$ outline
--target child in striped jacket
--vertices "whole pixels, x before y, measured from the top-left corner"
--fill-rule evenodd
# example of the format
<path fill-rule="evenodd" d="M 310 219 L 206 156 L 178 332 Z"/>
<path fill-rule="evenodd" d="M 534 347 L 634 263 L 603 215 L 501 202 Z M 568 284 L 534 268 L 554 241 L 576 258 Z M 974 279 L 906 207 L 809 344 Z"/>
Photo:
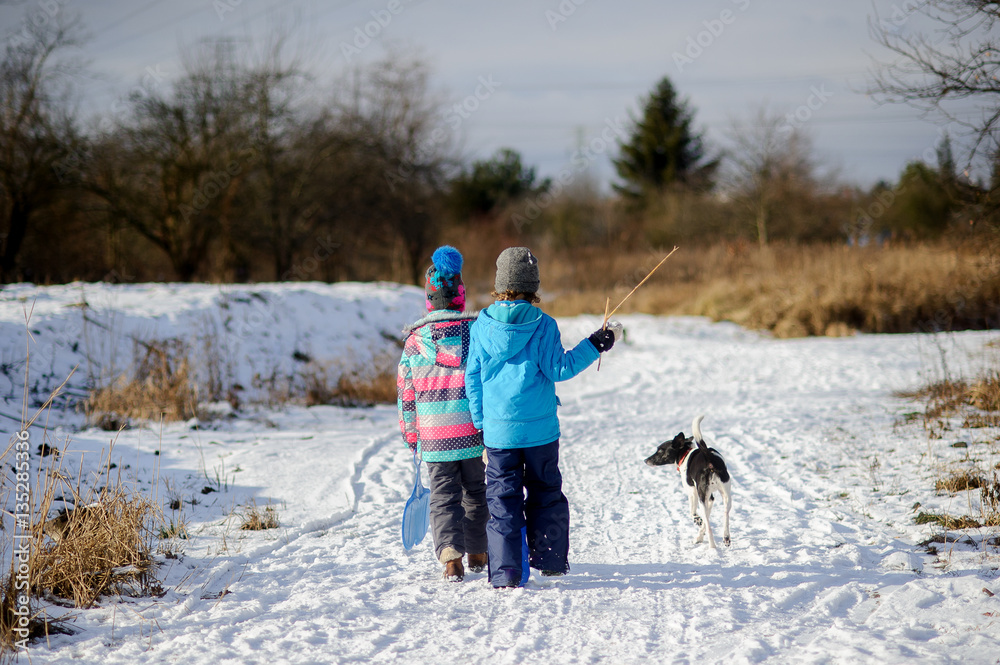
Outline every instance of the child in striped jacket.
<path fill-rule="evenodd" d="M 465 314 L 465 291 L 461 276 L 463 257 L 454 247 L 442 246 L 435 251 L 425 281 L 427 315 L 404 329 L 407 336 L 398 368 L 397 383 L 400 428 L 408 448 L 427 462 L 430 486 L 431 526 L 436 556 L 445 566 L 444 577 L 459 582 L 464 576 L 463 555 L 468 554 L 469 569 L 478 573 L 486 567 L 486 524 L 489 514 L 486 506 L 482 432 L 473 425 L 465 389 L 465 374 L 471 327 L 476 314 Z"/>

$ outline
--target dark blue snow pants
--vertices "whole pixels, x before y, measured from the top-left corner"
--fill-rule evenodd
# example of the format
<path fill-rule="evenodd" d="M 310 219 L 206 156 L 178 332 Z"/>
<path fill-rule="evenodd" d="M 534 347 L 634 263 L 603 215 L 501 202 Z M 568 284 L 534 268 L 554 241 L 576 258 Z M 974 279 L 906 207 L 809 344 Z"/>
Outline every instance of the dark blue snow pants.
<path fill-rule="evenodd" d="M 569 513 L 568 502 L 561 489 L 562 479 L 558 466 L 559 440 L 548 444 L 526 448 L 506 449 L 487 448 L 486 495 L 490 518 L 487 525 L 490 582 L 496 587 L 519 585 L 522 575 L 522 527 L 526 526 L 530 566 L 539 570 L 568 572 L 568 549 Z"/>

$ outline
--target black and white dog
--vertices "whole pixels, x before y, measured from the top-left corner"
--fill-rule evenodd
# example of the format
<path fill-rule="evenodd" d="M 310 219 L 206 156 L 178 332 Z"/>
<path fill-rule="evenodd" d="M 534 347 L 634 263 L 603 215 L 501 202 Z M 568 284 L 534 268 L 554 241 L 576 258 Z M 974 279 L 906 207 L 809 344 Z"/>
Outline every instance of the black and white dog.
<path fill-rule="evenodd" d="M 693 438 L 680 433 L 672 440 L 660 444 L 656 452 L 645 460 L 647 465 L 656 466 L 676 464 L 686 489 L 689 493 L 691 510 L 694 523 L 701 526 L 694 544 L 702 543 L 707 530 L 710 548 L 717 549 L 710 523 L 710 515 L 714 500 L 713 494 L 717 492 L 725 499 L 724 545 L 730 546 L 729 514 L 731 506 L 730 476 L 723 458 L 715 449 L 707 446 L 699 428 L 704 416 L 700 415 L 693 420 Z M 703 508 L 704 522 L 698 514 L 699 502 Z"/>

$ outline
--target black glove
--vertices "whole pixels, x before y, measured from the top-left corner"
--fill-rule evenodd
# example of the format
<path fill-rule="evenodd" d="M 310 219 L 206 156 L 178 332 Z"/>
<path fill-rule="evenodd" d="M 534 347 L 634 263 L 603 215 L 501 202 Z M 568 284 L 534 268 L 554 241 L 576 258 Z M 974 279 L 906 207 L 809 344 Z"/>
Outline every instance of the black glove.
<path fill-rule="evenodd" d="M 615 340 L 614 332 L 610 329 L 602 328 L 590 335 L 588 339 L 596 348 L 600 352 L 604 352 L 610 350 L 614 344 Z"/>

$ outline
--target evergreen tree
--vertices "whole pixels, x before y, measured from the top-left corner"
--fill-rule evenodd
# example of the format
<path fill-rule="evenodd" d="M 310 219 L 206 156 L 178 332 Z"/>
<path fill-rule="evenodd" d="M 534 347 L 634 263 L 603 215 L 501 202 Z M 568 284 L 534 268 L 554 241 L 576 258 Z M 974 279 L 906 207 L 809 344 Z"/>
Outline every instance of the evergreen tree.
<path fill-rule="evenodd" d="M 885 227 L 910 237 L 921 238 L 939 237 L 946 229 L 956 206 L 940 173 L 922 162 L 916 161 L 906 165 L 896 188 L 895 199 L 885 214 Z"/>
<path fill-rule="evenodd" d="M 453 182 L 451 189 L 451 200 L 453 210 L 458 217 L 477 216 L 484 216 L 501 206 L 525 196 L 546 191 L 551 183 L 548 179 L 538 182 L 534 168 L 527 168 L 522 164 L 520 152 L 507 148 L 500 148 L 490 159 L 474 161 L 470 170 L 462 172 Z"/>
<path fill-rule="evenodd" d="M 674 184 L 692 188 L 709 188 L 719 160 L 707 158 L 703 137 L 693 129 L 693 112 L 686 100 L 680 99 L 669 79 L 664 77 L 642 104 L 642 116 L 633 119 L 630 139 L 621 145 L 619 158 L 613 161 L 617 172 L 623 183 L 615 186 L 616 191 L 630 199 L 644 201 L 651 195 L 662 192 Z"/>

